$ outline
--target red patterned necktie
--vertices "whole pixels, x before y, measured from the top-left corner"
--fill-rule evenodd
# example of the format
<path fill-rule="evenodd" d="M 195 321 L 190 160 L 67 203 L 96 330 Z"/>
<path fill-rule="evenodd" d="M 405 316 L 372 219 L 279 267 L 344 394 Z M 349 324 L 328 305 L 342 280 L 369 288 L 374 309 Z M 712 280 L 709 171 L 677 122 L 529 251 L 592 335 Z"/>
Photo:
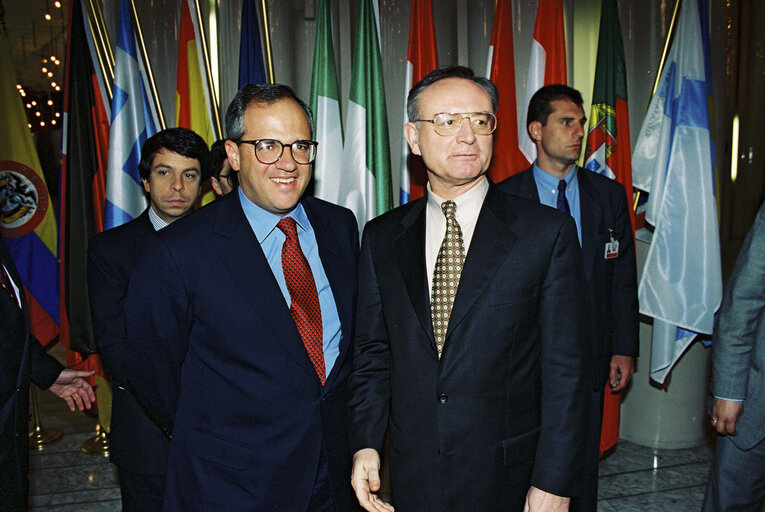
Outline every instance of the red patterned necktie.
<path fill-rule="evenodd" d="M 18 305 L 18 301 L 9 277 L 6 271 L 4 266 L 0 262 L 0 285 L 7 291 L 14 303 Z"/>
<path fill-rule="evenodd" d="M 290 312 L 310 358 L 323 386 L 326 380 L 323 350 L 322 322 L 321 311 L 316 285 L 309 264 L 300 247 L 297 233 L 295 220 L 291 217 L 284 217 L 276 226 L 285 234 L 286 239 L 282 247 L 282 267 L 291 300 Z"/>

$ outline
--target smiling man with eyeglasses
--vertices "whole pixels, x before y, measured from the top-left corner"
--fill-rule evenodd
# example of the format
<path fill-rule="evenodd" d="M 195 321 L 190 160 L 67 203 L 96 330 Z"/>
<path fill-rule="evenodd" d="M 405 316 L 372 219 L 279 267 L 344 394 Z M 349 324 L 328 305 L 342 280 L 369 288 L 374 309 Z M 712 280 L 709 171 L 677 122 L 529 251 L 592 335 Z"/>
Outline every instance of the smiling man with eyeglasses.
<path fill-rule="evenodd" d="M 273 84 L 243 86 L 230 105 L 226 117 L 226 151 L 239 185 L 233 192 L 199 210 L 194 218 L 155 238 L 147 248 L 131 288 L 126 307 L 128 317 L 143 317 L 132 324 L 131 339 L 140 340 L 132 364 L 145 370 L 132 384 L 171 438 L 165 510 L 275 510 L 325 512 L 351 509 L 350 464 L 347 430 L 345 381 L 351 367 L 350 338 L 353 328 L 358 247 L 357 224 L 352 211 L 303 194 L 310 180 L 317 144 L 313 139 L 313 119 L 311 111 L 288 86 Z"/>
<path fill-rule="evenodd" d="M 360 257 L 359 286 L 353 370 L 349 381 L 350 435 L 354 455 L 352 483 L 360 504 L 368 511 L 489 511 L 566 511 L 580 471 L 584 420 L 586 285 L 575 225 L 569 216 L 527 200 L 504 194 L 485 177 L 492 158 L 497 108 L 497 89 L 491 81 L 475 76 L 469 68 L 454 66 L 433 70 L 410 90 L 405 134 L 413 154 L 422 156 L 427 172 L 427 195 L 370 221 L 365 227 Z M 378 499 L 381 446 L 389 427 L 392 505 Z"/>

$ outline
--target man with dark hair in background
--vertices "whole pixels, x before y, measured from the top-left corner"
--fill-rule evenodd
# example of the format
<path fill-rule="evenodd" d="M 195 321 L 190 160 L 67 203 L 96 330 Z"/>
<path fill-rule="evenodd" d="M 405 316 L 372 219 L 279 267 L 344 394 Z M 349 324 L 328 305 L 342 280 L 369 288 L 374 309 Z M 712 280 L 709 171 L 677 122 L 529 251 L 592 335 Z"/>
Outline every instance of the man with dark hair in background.
<path fill-rule="evenodd" d="M 166 436 L 147 415 L 130 391 L 125 388 L 128 378 L 125 362 L 126 354 L 136 349 L 132 340 L 126 336 L 124 309 L 130 277 L 142 251 L 145 239 L 154 233 L 190 213 L 199 196 L 202 177 L 202 163 L 207 161 L 208 149 L 203 139 L 193 131 L 183 128 L 171 128 L 159 132 L 145 141 L 141 151 L 141 159 L 138 167 L 144 188 L 149 197 L 149 207 L 136 219 L 97 235 L 90 241 L 88 252 L 88 280 L 93 328 L 96 341 L 106 369 L 112 377 L 113 397 L 110 436 L 110 460 L 118 466 L 123 510 L 144 512 L 161 511 L 169 442 Z"/>
<path fill-rule="evenodd" d="M 636 261 L 633 234 L 625 190 L 621 184 L 591 171 L 576 166 L 585 132 L 586 118 L 583 111 L 581 94 L 568 86 L 557 84 L 543 87 L 531 97 L 527 117 L 527 131 L 537 149 L 537 158 L 532 167 L 505 180 L 498 186 L 504 191 L 560 210 L 572 216 L 576 222 L 589 292 L 591 334 L 589 338 L 590 383 L 588 425 L 585 449 L 581 496 L 573 502 L 572 510 L 595 512 L 597 504 L 598 469 L 604 394 L 606 382 L 615 393 L 626 388 L 634 369 L 639 348 Z"/>
<path fill-rule="evenodd" d="M 225 195 L 232 191 L 237 186 L 237 175 L 232 169 L 227 157 L 225 146 L 225 140 L 218 140 L 211 146 L 209 157 L 206 163 L 207 172 L 210 176 L 212 188 L 218 197 Z"/>
<path fill-rule="evenodd" d="M 266 510 L 327 512 L 349 510 L 352 503 L 346 418 L 346 378 L 350 370 L 358 245 L 357 223 L 350 210 L 304 195 L 318 147 L 313 139 L 313 117 L 309 108 L 284 84 L 250 84 L 239 90 L 226 114 L 227 156 L 238 177 L 239 188 L 151 238 L 131 281 L 126 306 L 128 333 L 138 349 L 130 354 L 131 382 L 141 400 L 172 436 L 164 501 L 167 510 L 243 511 Z"/>
<path fill-rule="evenodd" d="M 388 424 L 390 428 L 390 472 L 394 505 L 404 511 L 478 510 L 485 512 L 566 510 L 579 478 L 585 422 L 585 350 L 586 286 L 574 222 L 569 216 L 499 191 L 485 176 L 491 162 L 497 105 L 496 85 L 465 67 L 453 66 L 431 71 L 409 92 L 405 133 L 413 153 L 422 156 L 427 170 L 427 195 L 371 220 L 365 227 L 360 258 L 358 308 L 353 371 L 349 386 L 351 447 L 354 452 L 352 482 L 359 502 L 369 511 L 393 510 L 378 499 L 380 451 Z"/>

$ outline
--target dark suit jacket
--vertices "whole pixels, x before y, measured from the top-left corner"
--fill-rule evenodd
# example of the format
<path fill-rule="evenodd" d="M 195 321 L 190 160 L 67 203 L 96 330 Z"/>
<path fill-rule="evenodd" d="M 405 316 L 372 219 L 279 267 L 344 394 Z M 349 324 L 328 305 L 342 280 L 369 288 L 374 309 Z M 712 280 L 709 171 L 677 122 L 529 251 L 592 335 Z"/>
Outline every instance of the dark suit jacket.
<path fill-rule="evenodd" d="M 350 383 L 351 449 L 381 448 L 386 425 L 390 424 L 390 469 L 394 503 L 399 511 L 451 510 L 520 511 L 530 484 L 564 497 L 572 495 L 580 466 L 585 418 L 585 349 L 586 287 L 573 219 L 559 212 L 503 193 L 491 184 L 479 216 L 461 276 L 440 362 L 434 344 L 425 262 L 426 198 L 411 202 L 369 222 L 364 231 L 361 255 L 353 372 Z"/>
<path fill-rule="evenodd" d="M 323 388 L 296 328 L 278 284 L 244 214 L 237 193 L 232 193 L 169 226 L 147 241 L 143 255 L 131 281 L 126 307 L 129 339 L 135 340 L 137 350 L 128 355 L 129 379 L 139 395 L 172 434 L 165 500 L 165 510 L 307 510 L 322 451 L 326 456 L 332 492 L 340 510 L 351 508 L 350 455 L 348 451 L 345 382 L 352 361 L 349 352 L 357 278 L 358 234 L 354 215 L 348 210 L 308 196 L 302 201 L 317 239 L 321 260 L 337 305 L 342 331 L 338 357 Z"/>
<path fill-rule="evenodd" d="M 125 354 L 136 349 L 126 336 L 124 310 L 130 277 L 140 257 L 145 239 L 156 231 L 150 221 L 147 209 L 136 219 L 118 227 L 103 232 L 90 239 L 88 250 L 88 283 L 91 307 L 91 315 L 96 343 L 105 366 L 113 380 L 113 398 L 110 437 L 110 458 L 118 466 L 134 473 L 147 474 L 165 474 L 170 443 L 161 430 L 149 419 L 136 401 L 135 397 L 123 387 L 126 381 Z"/>
<path fill-rule="evenodd" d="M 10 277 L 19 289 L 22 305 L 21 309 L 4 289 L 0 288 L 0 509 L 10 511 L 26 511 L 28 488 L 28 453 L 29 389 L 30 379 L 42 389 L 47 389 L 55 382 L 63 368 L 54 358 L 44 352 L 43 347 L 30 335 L 28 312 L 20 276 L 4 243 L 0 238 L 0 263 L 6 267 Z"/>
<path fill-rule="evenodd" d="M 589 288 L 592 336 L 590 345 L 592 366 L 592 382 L 594 390 L 602 390 L 608 377 L 611 357 L 615 355 L 637 356 L 639 349 L 639 330 L 636 263 L 634 240 L 624 186 L 615 181 L 582 168 L 577 168 L 580 197 L 582 248 L 585 272 Z M 499 186 L 504 192 L 539 202 L 538 191 L 531 168 L 502 181 Z M 619 253 L 617 258 L 605 259 L 605 244 L 610 241 L 611 234 L 619 243 Z"/>

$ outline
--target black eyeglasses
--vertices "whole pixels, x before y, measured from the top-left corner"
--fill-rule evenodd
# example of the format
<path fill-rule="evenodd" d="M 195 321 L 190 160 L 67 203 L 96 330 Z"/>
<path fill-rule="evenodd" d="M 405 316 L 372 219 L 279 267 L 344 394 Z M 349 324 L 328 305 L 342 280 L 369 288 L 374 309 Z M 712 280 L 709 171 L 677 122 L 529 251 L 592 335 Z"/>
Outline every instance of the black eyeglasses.
<path fill-rule="evenodd" d="M 237 176 L 235 172 L 231 171 L 230 170 L 228 174 L 219 174 L 218 176 L 218 180 L 225 178 L 229 184 L 229 185 L 233 187 L 237 184 Z"/>
<path fill-rule="evenodd" d="M 469 119 L 471 127 L 475 134 L 480 135 L 489 135 L 496 129 L 497 119 L 494 114 L 486 112 L 473 112 L 471 113 L 438 113 L 431 119 L 415 119 L 414 122 L 425 122 L 432 123 L 436 133 L 443 136 L 455 135 L 461 128 L 464 119 Z"/>
<path fill-rule="evenodd" d="M 255 155 L 259 162 L 267 165 L 277 162 L 281 157 L 285 147 L 289 147 L 293 158 L 298 164 L 309 164 L 314 161 L 317 151 L 318 142 L 309 140 L 299 140 L 295 141 L 290 144 L 286 144 L 274 139 L 259 139 L 257 140 L 239 140 L 238 144 L 244 143 L 253 145 L 255 149 Z"/>

